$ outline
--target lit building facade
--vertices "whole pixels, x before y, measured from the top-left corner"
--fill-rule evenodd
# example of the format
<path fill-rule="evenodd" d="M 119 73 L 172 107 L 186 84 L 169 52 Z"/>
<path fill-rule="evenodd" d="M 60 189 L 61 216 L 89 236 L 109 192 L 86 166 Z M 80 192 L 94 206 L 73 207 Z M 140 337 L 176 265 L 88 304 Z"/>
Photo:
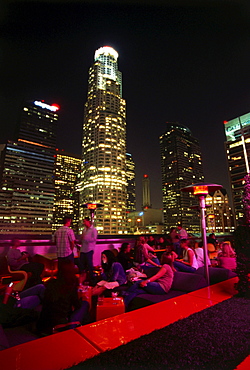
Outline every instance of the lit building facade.
<path fill-rule="evenodd" d="M 238 219 L 244 216 L 243 207 L 243 202 L 242 202 L 244 183 L 244 178 L 249 172 L 250 150 L 250 113 L 248 113 L 243 115 L 229 121 L 224 122 L 224 126 L 225 130 L 226 138 L 225 146 L 227 158 L 229 175 L 231 185 L 234 214 L 235 219 L 237 224 Z"/>
<path fill-rule="evenodd" d="M 172 227 L 176 227 L 178 223 L 182 223 L 183 227 L 189 232 L 200 233 L 200 219 L 197 211 L 191 207 L 197 206 L 197 199 L 189 193 L 180 191 L 184 187 L 196 183 L 203 182 L 204 178 L 202 164 L 201 152 L 199 143 L 197 139 L 193 137 L 191 131 L 185 126 L 175 123 L 168 123 L 168 129 L 160 138 L 161 161 L 162 175 L 163 205 L 164 224 L 167 232 Z"/>
<path fill-rule="evenodd" d="M 78 177 L 80 173 L 81 167 L 81 157 L 67 153 L 61 150 L 56 149 L 55 162 L 55 170 L 54 174 L 55 184 L 55 196 L 53 214 L 53 230 L 55 230 L 61 226 L 62 226 L 62 220 L 65 215 L 70 215 L 72 218 L 72 227 L 76 234 L 78 233 L 79 213 L 79 192 L 76 191 L 76 185 Z"/>
<path fill-rule="evenodd" d="M 135 211 L 136 207 L 136 203 L 135 184 L 135 164 L 133 160 L 132 156 L 130 153 L 126 153 L 126 169 L 127 189 L 127 207 L 126 205 L 127 212 Z"/>
<path fill-rule="evenodd" d="M 39 101 L 27 102 L 22 109 L 21 118 L 19 126 L 17 140 L 1 145 L 0 150 L 0 211 L 0 233 L 27 234 L 32 233 L 41 234 L 47 234 L 52 232 L 53 206 L 55 192 L 54 183 L 54 161 L 56 138 L 56 133 L 59 107 L 56 105 L 49 105 Z"/>
<path fill-rule="evenodd" d="M 217 190 L 211 194 L 206 195 L 206 205 L 210 206 L 206 211 L 207 220 L 206 225 L 207 223 L 207 233 L 229 233 L 234 231 L 234 220 L 232 210 L 229 204 L 229 199 L 227 193 L 225 189 L 220 189 L 222 190 Z"/>
<path fill-rule="evenodd" d="M 126 173 L 126 105 L 125 101 L 122 97 L 122 75 L 118 68 L 118 54 L 113 48 L 104 46 L 100 48 L 95 52 L 94 63 L 89 72 L 87 100 L 85 106 L 83 129 L 81 181 L 78 186 L 80 193 L 80 203 L 99 203 L 104 206 L 96 210 L 95 225 L 100 234 L 121 234 L 125 231 L 126 225 L 127 188 Z M 81 215 L 80 218 L 87 214 L 84 208 L 80 208 Z"/>

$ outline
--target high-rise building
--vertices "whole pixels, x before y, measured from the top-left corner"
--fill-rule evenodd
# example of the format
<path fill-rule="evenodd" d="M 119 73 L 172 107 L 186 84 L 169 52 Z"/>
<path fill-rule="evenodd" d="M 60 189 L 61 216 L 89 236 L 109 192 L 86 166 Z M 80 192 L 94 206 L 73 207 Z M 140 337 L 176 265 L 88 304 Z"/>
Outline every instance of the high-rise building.
<path fill-rule="evenodd" d="M 135 184 L 135 164 L 133 160 L 132 156 L 130 153 L 126 153 L 126 168 L 127 188 L 127 204 L 126 209 L 127 207 L 127 212 L 130 212 L 135 211 L 136 207 L 136 203 Z"/>
<path fill-rule="evenodd" d="M 80 194 L 80 198 L 81 204 L 88 203 L 98 203 L 103 204 L 102 208 L 96 210 L 95 224 L 99 234 L 122 234 L 126 226 L 126 204 L 127 200 L 126 177 L 126 105 L 125 101 L 122 97 L 122 75 L 118 68 L 118 53 L 111 47 L 105 46 L 96 50 L 93 64 L 89 71 L 87 100 L 85 106 L 83 129 L 81 182 L 78 187 Z M 80 207 L 82 219 L 85 209 Z"/>
<path fill-rule="evenodd" d="M 142 209 L 144 209 L 151 208 L 150 193 L 150 183 L 149 176 L 146 174 L 143 175 L 142 186 L 143 184 L 142 192 L 143 200 Z"/>
<path fill-rule="evenodd" d="M 204 178 L 203 173 L 201 153 L 200 147 L 197 139 L 193 137 L 191 131 L 185 126 L 178 123 L 168 123 L 168 129 L 160 138 L 161 161 L 162 175 L 163 204 L 164 224 L 167 231 L 172 227 L 176 227 L 179 222 L 190 232 L 200 232 L 200 221 L 198 213 L 193 207 L 197 206 L 197 201 L 191 193 L 182 192 L 181 189 L 186 186 L 196 183 L 202 182 Z"/>
<path fill-rule="evenodd" d="M 236 222 L 244 215 L 242 198 L 243 194 L 244 182 L 244 177 L 249 173 L 250 151 L 250 113 L 248 113 L 243 115 L 229 121 L 225 121 L 224 124 L 226 139 L 225 145 L 227 157 L 229 175 L 231 184 L 233 204 L 234 211 L 234 215 Z"/>
<path fill-rule="evenodd" d="M 229 204 L 229 198 L 227 194 L 226 189 L 220 189 L 211 193 L 206 196 L 206 205 L 211 207 L 209 207 L 206 212 L 207 218 L 207 231 L 210 233 L 214 232 L 215 233 L 229 233 L 234 231 L 234 222 L 232 210 Z"/>
<path fill-rule="evenodd" d="M 55 198 L 54 202 L 53 223 L 53 230 L 55 230 L 62 225 L 62 220 L 65 215 L 70 215 L 72 218 L 72 227 L 76 234 L 78 233 L 79 215 L 79 192 L 76 191 L 76 185 L 78 177 L 80 173 L 81 165 L 81 157 L 68 153 L 63 150 L 56 149 L 55 160 L 55 170 L 54 174 L 55 182 Z"/>
<path fill-rule="evenodd" d="M 59 106 L 46 104 L 40 101 L 27 102 L 22 109 L 21 117 L 16 140 L 1 145 L 0 154 L 0 232 L 5 233 L 19 233 L 26 234 L 30 233 L 43 234 L 51 233 L 52 229 L 53 209 L 54 196 L 55 192 L 54 185 L 54 161 L 58 115 Z"/>

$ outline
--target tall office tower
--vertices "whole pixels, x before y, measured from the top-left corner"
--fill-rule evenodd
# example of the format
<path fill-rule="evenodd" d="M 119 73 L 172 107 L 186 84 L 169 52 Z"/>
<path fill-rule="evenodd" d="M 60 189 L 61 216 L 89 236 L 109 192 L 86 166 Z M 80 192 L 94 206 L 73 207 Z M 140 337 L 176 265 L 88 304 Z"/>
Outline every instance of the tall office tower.
<path fill-rule="evenodd" d="M 237 222 L 239 218 L 243 217 L 244 214 L 242 196 L 243 196 L 244 182 L 244 178 L 249 172 L 250 150 L 250 113 L 248 113 L 243 115 L 229 121 L 224 122 L 225 133 L 226 135 L 226 140 L 225 147 L 227 156 L 229 176 L 230 178 L 232 193 L 233 204 L 235 221 Z"/>
<path fill-rule="evenodd" d="M 126 153 L 126 169 L 127 189 L 127 207 L 126 205 L 127 212 L 130 212 L 135 211 L 136 207 L 136 203 L 135 186 L 135 164 L 130 153 Z"/>
<path fill-rule="evenodd" d="M 180 222 L 189 232 L 200 233 L 200 222 L 198 210 L 191 208 L 198 205 L 197 200 L 190 193 L 182 192 L 181 189 L 186 186 L 196 183 L 202 182 L 204 178 L 203 174 L 201 152 L 199 144 L 197 139 L 193 137 L 191 131 L 186 127 L 177 123 L 168 123 L 168 129 L 160 138 L 161 161 L 162 173 L 163 204 L 164 222 L 166 230 L 176 226 Z"/>
<path fill-rule="evenodd" d="M 206 210 L 207 218 L 207 231 L 210 233 L 214 232 L 217 233 L 228 233 L 234 231 L 234 222 L 232 210 L 229 204 L 229 198 L 227 194 L 226 189 L 220 189 L 222 190 L 217 190 L 211 193 L 206 196 L 206 205 L 211 206 Z"/>
<path fill-rule="evenodd" d="M 53 176 L 54 170 L 54 161 L 56 137 L 56 132 L 58 116 L 57 112 L 59 108 L 57 105 L 49 105 L 40 101 L 26 102 L 22 110 L 18 133 L 16 141 L 10 141 L 6 144 L 1 144 L 0 150 L 0 232 L 5 233 L 26 234 L 30 233 L 43 234 L 51 233 L 52 229 L 53 207 L 55 189 Z"/>
<path fill-rule="evenodd" d="M 147 174 L 144 174 L 142 182 L 143 188 L 143 200 L 142 209 L 146 209 L 151 208 L 150 193 L 150 182 L 149 178 Z"/>
<path fill-rule="evenodd" d="M 94 63 L 89 72 L 87 101 L 85 107 L 83 129 L 81 182 L 78 187 L 80 191 L 80 197 L 81 205 L 88 202 L 104 204 L 102 208 L 96 210 L 95 224 L 100 234 L 122 234 L 126 227 L 126 203 L 127 199 L 126 178 L 126 105 L 125 101 L 122 97 L 122 75 L 118 68 L 118 54 L 112 47 L 104 46 L 95 51 Z M 80 207 L 81 217 L 85 214 L 84 209 Z"/>
<path fill-rule="evenodd" d="M 76 184 L 81 168 L 81 157 L 67 153 L 62 150 L 56 149 L 55 166 L 54 179 L 55 177 L 55 195 L 53 217 L 53 230 L 55 230 L 62 225 L 62 220 L 65 215 L 69 215 L 72 216 L 72 227 L 75 232 L 78 233 L 79 214 L 79 192 L 76 191 Z"/>

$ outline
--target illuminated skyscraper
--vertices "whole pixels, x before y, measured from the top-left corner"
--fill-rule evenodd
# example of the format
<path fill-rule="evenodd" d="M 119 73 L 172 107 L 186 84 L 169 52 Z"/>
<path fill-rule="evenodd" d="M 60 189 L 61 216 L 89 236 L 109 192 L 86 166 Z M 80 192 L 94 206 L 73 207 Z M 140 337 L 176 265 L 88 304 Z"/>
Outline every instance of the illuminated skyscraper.
<path fill-rule="evenodd" d="M 39 101 L 27 102 L 23 107 L 16 141 L 9 142 L 0 146 L 0 231 L 4 233 L 26 233 L 47 234 L 51 233 L 52 228 L 53 205 L 55 192 L 54 185 L 54 161 L 58 112 L 59 107 L 55 105 L 49 105 Z"/>
<path fill-rule="evenodd" d="M 126 105 L 125 101 L 122 97 L 122 75 L 118 68 L 118 54 L 113 48 L 105 46 L 98 49 L 95 53 L 93 66 L 89 69 L 88 90 L 87 99 L 85 106 L 83 129 L 81 182 L 78 187 L 80 194 L 81 205 L 88 202 L 104 204 L 96 212 L 95 224 L 100 234 L 114 234 L 123 233 L 125 229 L 127 192 L 126 187 Z M 85 210 L 81 208 L 81 219 Z"/>
<path fill-rule="evenodd" d="M 244 215 L 243 208 L 243 204 L 242 200 L 244 183 L 244 177 L 249 173 L 250 153 L 250 113 L 248 113 L 243 115 L 229 121 L 224 122 L 224 125 L 226 137 L 226 141 L 225 145 L 227 157 L 229 175 L 231 184 L 233 204 L 234 212 L 234 216 L 236 221 Z"/>
<path fill-rule="evenodd" d="M 227 193 L 225 189 L 220 189 L 211 193 L 206 196 L 206 204 L 210 206 L 206 211 L 207 219 L 207 232 L 212 233 L 212 232 L 219 233 L 225 233 L 234 231 L 234 223 L 232 211 L 230 206 L 228 197 Z"/>
<path fill-rule="evenodd" d="M 78 176 L 80 174 L 81 164 L 81 158 L 75 155 L 70 154 L 65 152 L 61 150 L 56 149 L 55 162 L 55 170 L 54 174 L 55 182 L 55 195 L 53 217 L 53 230 L 55 230 L 62 225 L 62 220 L 65 215 L 70 215 L 72 218 L 72 227 L 75 232 L 78 233 L 79 207 L 79 192 L 76 192 L 75 189 Z"/>
<path fill-rule="evenodd" d="M 126 168 L 127 188 L 127 210 L 128 212 L 135 211 L 136 207 L 136 203 L 135 186 L 135 164 L 130 153 L 126 153 Z"/>
<path fill-rule="evenodd" d="M 181 189 L 186 186 L 196 183 L 203 182 L 204 177 L 203 172 L 200 146 L 197 139 L 193 137 L 191 131 L 186 127 L 177 123 L 169 123 L 168 129 L 160 138 L 162 177 L 163 203 L 164 223 L 167 230 L 171 227 L 176 227 L 179 221 L 189 232 L 200 232 L 200 220 L 197 210 L 189 207 L 198 206 L 197 201 L 190 193 L 182 192 Z"/>

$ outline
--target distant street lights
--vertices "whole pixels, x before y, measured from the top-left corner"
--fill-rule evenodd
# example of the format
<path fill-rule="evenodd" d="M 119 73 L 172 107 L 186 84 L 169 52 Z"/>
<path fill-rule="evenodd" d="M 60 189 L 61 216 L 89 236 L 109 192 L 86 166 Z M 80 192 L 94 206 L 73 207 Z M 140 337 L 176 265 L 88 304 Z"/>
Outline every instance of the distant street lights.
<path fill-rule="evenodd" d="M 209 284 L 209 279 L 208 262 L 207 245 L 206 228 L 205 207 L 206 209 L 205 199 L 206 195 L 217 190 L 222 188 L 222 186 L 217 184 L 203 183 L 199 183 L 191 185 L 185 187 L 180 190 L 184 192 L 189 192 L 198 197 L 199 198 L 199 202 L 201 221 L 201 226 L 203 245 L 204 256 L 205 278 L 207 282 L 208 286 Z"/>

